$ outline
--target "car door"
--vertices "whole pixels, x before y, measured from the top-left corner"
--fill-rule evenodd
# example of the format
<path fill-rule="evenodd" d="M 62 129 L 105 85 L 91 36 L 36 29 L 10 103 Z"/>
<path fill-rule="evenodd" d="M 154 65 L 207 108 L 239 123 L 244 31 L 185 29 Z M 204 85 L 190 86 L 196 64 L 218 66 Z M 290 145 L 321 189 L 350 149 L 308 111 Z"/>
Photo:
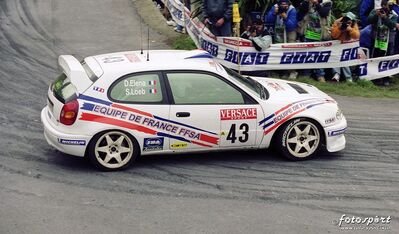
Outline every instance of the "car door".
<path fill-rule="evenodd" d="M 166 73 L 167 81 L 170 91 L 171 106 L 169 120 L 179 124 L 179 128 L 176 132 L 176 136 L 170 139 L 170 149 L 175 150 L 203 149 L 205 150 L 218 149 L 228 147 L 233 147 L 254 146 L 256 142 L 257 114 L 261 111 L 259 106 L 256 102 L 234 85 L 222 77 L 215 74 L 201 71 L 175 71 Z"/>

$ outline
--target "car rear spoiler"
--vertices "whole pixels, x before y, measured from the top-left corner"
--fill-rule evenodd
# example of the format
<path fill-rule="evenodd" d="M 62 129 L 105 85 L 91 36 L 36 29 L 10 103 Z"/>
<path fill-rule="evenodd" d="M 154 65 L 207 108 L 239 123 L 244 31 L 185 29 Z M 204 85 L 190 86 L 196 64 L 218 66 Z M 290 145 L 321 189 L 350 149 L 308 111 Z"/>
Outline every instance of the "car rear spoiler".
<path fill-rule="evenodd" d="M 91 81 L 82 65 L 81 64 L 74 56 L 70 55 L 61 55 L 58 59 L 58 63 L 61 68 L 65 74 L 71 81 L 71 82 L 76 88 L 79 93 L 83 92 L 92 85 L 93 82 Z"/>

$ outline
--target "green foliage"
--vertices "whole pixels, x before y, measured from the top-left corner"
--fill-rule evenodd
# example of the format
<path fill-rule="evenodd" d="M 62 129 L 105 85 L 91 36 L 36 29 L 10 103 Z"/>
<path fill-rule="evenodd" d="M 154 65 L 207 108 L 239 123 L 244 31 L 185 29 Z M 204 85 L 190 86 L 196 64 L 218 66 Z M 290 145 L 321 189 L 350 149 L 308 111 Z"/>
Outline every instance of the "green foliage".
<path fill-rule="evenodd" d="M 195 44 L 191 38 L 187 35 L 180 35 L 173 43 L 173 47 L 174 49 L 183 50 L 192 50 L 197 48 Z"/>
<path fill-rule="evenodd" d="M 362 88 L 367 88 L 369 90 L 378 90 L 378 87 L 374 85 L 371 81 L 365 80 L 358 80 L 357 85 Z"/>
<path fill-rule="evenodd" d="M 350 11 L 354 13 L 354 14 L 358 16 L 359 12 L 358 9 L 359 3 L 360 5 L 361 0 L 334 0 L 333 2 L 333 6 L 332 10 L 333 14 L 336 18 L 340 18 L 342 15 L 342 14 Z"/>
<path fill-rule="evenodd" d="M 202 0 L 191 0 L 191 16 L 192 18 L 199 17 L 201 19 L 202 19 L 201 14 L 202 14 L 202 10 L 201 8 L 202 4 Z"/>
<path fill-rule="evenodd" d="M 356 82 L 350 83 L 352 82 L 347 82 L 333 83 L 329 82 L 325 83 L 321 83 L 312 79 L 302 77 L 298 77 L 297 81 L 307 83 L 315 86 L 321 90 L 327 93 L 332 94 L 336 94 L 346 96 L 356 96 L 374 98 L 394 98 L 399 99 L 399 78 L 392 78 L 393 83 L 387 87 L 377 86 L 373 84 L 373 82 L 366 80 L 359 80 Z"/>

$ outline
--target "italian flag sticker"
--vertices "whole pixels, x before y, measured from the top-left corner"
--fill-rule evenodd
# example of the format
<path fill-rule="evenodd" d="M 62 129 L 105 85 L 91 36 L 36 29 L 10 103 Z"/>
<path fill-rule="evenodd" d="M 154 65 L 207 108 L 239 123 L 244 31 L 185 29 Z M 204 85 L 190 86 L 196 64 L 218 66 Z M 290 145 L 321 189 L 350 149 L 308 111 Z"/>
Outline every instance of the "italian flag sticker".
<path fill-rule="evenodd" d="M 155 89 L 149 89 L 149 93 L 154 94 L 158 93 L 157 92 L 157 90 Z"/>
<path fill-rule="evenodd" d="M 149 81 L 149 85 L 156 85 L 156 80 L 151 80 L 153 81 Z"/>

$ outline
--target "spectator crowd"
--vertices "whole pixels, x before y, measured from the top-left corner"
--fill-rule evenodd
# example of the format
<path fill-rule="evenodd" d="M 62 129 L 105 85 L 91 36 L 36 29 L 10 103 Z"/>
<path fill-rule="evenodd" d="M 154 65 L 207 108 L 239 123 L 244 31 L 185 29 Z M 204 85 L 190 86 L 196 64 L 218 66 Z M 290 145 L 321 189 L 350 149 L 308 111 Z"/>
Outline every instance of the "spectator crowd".
<path fill-rule="evenodd" d="M 345 12 L 336 20 L 332 13 L 333 0 L 305 0 L 299 1 L 291 0 L 275 0 L 274 4 L 263 14 L 249 14 L 244 17 L 241 37 L 252 41 L 254 46 L 258 50 L 265 50 L 273 43 L 316 42 L 331 40 L 349 41 L 359 40 L 360 46 L 364 48 L 370 58 L 399 54 L 399 34 L 396 33 L 399 28 L 399 0 L 361 0 L 358 16 L 353 12 Z M 215 36 L 232 36 L 232 16 L 234 0 L 203 0 L 201 6 L 203 21 Z M 330 80 L 336 82 L 343 81 L 352 82 L 352 73 L 357 69 L 348 67 L 340 67 L 329 70 Z M 325 82 L 326 71 L 320 68 L 311 70 L 300 70 L 306 76 L 312 76 L 320 82 Z M 281 71 L 280 74 L 285 78 L 294 79 L 298 76 L 298 71 Z M 373 80 L 376 85 L 389 85 L 389 77 Z M 190 0 L 183 1 L 186 7 L 190 8 Z M 184 30 L 174 28 L 180 33 Z M 157 0 L 157 4 L 162 1 Z"/>

